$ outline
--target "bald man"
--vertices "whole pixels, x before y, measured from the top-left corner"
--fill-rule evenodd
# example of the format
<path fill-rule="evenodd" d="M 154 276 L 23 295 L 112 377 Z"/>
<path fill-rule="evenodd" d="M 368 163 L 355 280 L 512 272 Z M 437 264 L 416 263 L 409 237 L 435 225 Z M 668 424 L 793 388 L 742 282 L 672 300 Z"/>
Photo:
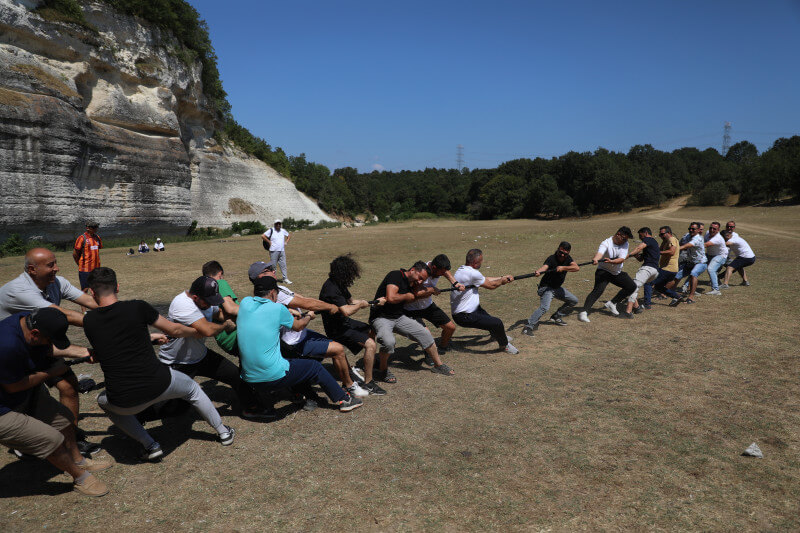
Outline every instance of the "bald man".
<path fill-rule="evenodd" d="M 93 310 L 98 306 L 91 297 L 69 283 L 67 279 L 58 275 L 59 269 L 55 255 L 52 251 L 45 248 L 34 248 L 27 252 L 24 261 L 24 271 L 19 276 L 0 287 L 0 321 L 19 312 L 31 312 L 39 308 L 53 307 L 63 311 L 71 325 L 83 327 L 83 313 L 60 307 L 61 301 L 66 299 Z M 78 420 L 79 406 L 77 378 L 71 368 L 61 373 L 53 372 L 46 382 L 49 387 L 56 387 L 59 391 L 61 403 L 65 405 L 74 416 L 74 421 Z M 65 349 L 53 348 L 53 354 L 57 359 L 47 359 L 40 361 L 39 371 L 48 371 L 52 368 L 66 365 L 60 357 L 83 357 L 89 355 L 88 348 L 71 345 Z M 97 445 L 86 442 L 79 430 L 78 446 L 82 453 L 92 453 L 100 449 Z"/>

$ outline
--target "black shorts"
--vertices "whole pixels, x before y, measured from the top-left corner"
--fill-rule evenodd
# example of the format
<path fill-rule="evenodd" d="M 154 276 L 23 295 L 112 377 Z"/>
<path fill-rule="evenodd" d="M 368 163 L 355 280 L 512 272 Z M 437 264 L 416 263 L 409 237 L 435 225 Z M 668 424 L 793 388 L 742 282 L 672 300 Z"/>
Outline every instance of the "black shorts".
<path fill-rule="evenodd" d="M 352 319 L 347 322 L 350 327 L 346 330 L 336 335 L 329 335 L 328 338 L 343 345 L 351 352 L 356 355 L 363 349 L 363 345 L 370 337 L 371 328 L 368 324 Z"/>
<path fill-rule="evenodd" d="M 736 270 L 742 268 L 747 267 L 755 263 L 756 257 L 750 258 L 744 258 L 736 257 L 728 266 Z"/>
<path fill-rule="evenodd" d="M 78 271 L 80 286 L 82 290 L 88 288 L 88 277 L 90 273 L 91 272 L 86 272 Z"/>
<path fill-rule="evenodd" d="M 434 303 L 433 303 L 428 307 L 421 310 L 404 310 L 404 314 L 415 320 L 420 321 L 424 319 L 428 321 L 438 328 L 440 328 L 451 321 L 451 318 Z"/>

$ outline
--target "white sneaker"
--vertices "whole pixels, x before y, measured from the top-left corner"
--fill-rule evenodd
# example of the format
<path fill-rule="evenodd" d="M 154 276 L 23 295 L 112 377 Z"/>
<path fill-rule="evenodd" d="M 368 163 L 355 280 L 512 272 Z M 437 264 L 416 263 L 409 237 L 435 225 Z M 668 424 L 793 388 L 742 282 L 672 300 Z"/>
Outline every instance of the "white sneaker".
<path fill-rule="evenodd" d="M 362 398 L 369 396 L 369 391 L 366 390 L 359 386 L 358 382 L 354 381 L 352 385 L 346 388 L 347 392 L 353 396 Z"/>
<path fill-rule="evenodd" d="M 604 307 L 610 311 L 614 316 L 619 316 L 619 312 L 616 305 L 611 301 L 607 301 L 604 305 Z"/>
<path fill-rule="evenodd" d="M 578 320 L 582 322 L 589 323 L 590 323 L 587 312 L 585 311 L 581 311 L 578 315 Z"/>
<path fill-rule="evenodd" d="M 293 282 L 287 278 L 282 281 L 286 284 L 290 284 L 289 285 L 293 284 Z"/>
<path fill-rule="evenodd" d="M 519 350 L 510 343 L 505 346 L 504 351 L 510 354 L 518 354 Z"/>
<path fill-rule="evenodd" d="M 359 381 L 364 382 L 364 375 L 361 370 L 355 366 L 350 367 L 350 372 L 351 378 L 355 381 Z"/>
<path fill-rule="evenodd" d="M 718 290 L 713 290 L 704 294 L 708 295 L 722 295 L 722 293 Z"/>

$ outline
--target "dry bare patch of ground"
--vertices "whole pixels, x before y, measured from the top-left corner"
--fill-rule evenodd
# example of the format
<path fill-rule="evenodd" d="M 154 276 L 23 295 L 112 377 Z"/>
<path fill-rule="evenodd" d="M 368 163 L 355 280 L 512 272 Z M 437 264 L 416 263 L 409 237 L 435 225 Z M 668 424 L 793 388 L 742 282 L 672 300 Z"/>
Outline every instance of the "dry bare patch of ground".
<path fill-rule="evenodd" d="M 579 324 L 572 314 L 567 328 L 543 325 L 534 339 L 520 335 L 520 324 L 538 304 L 535 280 L 525 280 L 481 294 L 484 307 L 504 320 L 522 353 L 516 357 L 492 351 L 496 345 L 473 330 L 457 330 L 455 340 L 462 348 L 444 356 L 458 374 L 452 378 L 431 374 L 416 362 L 422 357 L 418 347 L 401 339 L 395 369 L 399 384 L 386 386 L 389 396 L 366 399 L 364 407 L 346 415 L 330 410 L 291 413 L 275 423 L 261 424 L 237 419 L 231 407 L 233 396 L 227 388 L 209 381 L 203 384 L 228 423 L 238 430 L 234 446 L 221 448 L 203 422 L 190 415 L 146 426 L 169 452 L 161 464 L 137 464 L 132 442 L 120 436 L 96 406 L 96 391 L 82 397 L 83 424 L 120 464 L 101 475 L 114 492 L 97 501 L 71 494 L 67 480 L 45 464 L 16 461 L 6 454 L 0 455 L 0 515 L 6 530 L 206 529 L 211 530 L 539 530 L 613 529 L 796 530 L 800 527 L 800 399 L 796 302 L 800 280 L 800 248 L 794 227 L 800 218 L 798 207 L 683 209 L 565 221 L 432 221 L 296 233 L 288 251 L 293 288 L 305 295 L 316 296 L 334 255 L 352 250 L 365 270 L 352 292 L 357 297 L 370 298 L 386 271 L 445 252 L 457 266 L 468 248 L 483 248 L 485 275 L 532 272 L 562 239 L 571 241 L 576 260 L 589 260 L 600 241 L 624 223 L 635 229 L 669 223 L 680 236 L 690 220 L 734 220 L 759 257 L 750 271 L 752 287 L 733 287 L 720 297 L 700 296 L 697 305 L 669 308 L 661 303 L 629 322 L 595 311 L 591 324 Z M 220 259 L 235 291 L 248 294 L 247 265 L 265 255 L 256 236 L 220 241 L 169 245 L 167 253 L 126 258 L 122 249 L 104 251 L 103 262 L 119 272 L 122 298 L 143 298 L 165 311 L 172 297 L 188 286 L 206 259 Z M 582 300 L 591 289 L 592 267 L 567 277 L 567 287 Z M 9 280 L 21 270 L 20 258 L 0 260 L 0 280 Z M 754 440 L 766 454 L 763 460 L 741 457 L 741 452 Z M 77 282 L 74 264 L 66 254 L 58 254 L 63 274 Z M 100 368 L 84 365 L 75 368 L 102 382 Z M 80 331 L 73 331 L 75 343 L 84 340 Z"/>

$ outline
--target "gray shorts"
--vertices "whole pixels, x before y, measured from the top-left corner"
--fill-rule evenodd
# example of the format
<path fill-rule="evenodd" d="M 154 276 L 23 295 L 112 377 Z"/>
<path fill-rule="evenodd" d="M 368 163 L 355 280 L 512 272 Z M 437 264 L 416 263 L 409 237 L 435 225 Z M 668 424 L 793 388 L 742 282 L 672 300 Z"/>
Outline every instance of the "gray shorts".
<path fill-rule="evenodd" d="M 380 351 L 392 354 L 395 349 L 395 342 L 394 332 L 398 333 L 419 343 L 423 349 L 429 348 L 434 342 L 433 336 L 427 328 L 415 320 L 403 314 L 400 318 L 394 319 L 381 317 L 377 318 L 370 323 L 376 334 L 376 339 L 380 346 Z"/>

